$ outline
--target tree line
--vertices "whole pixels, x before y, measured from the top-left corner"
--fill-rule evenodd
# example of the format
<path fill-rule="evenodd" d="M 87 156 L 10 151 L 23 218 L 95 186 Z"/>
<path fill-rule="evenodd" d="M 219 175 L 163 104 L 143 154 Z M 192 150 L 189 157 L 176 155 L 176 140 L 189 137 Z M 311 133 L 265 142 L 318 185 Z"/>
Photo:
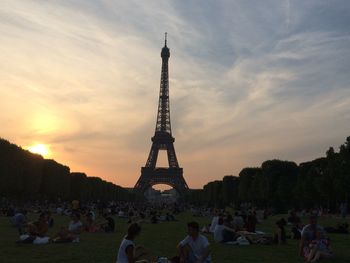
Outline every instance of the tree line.
<path fill-rule="evenodd" d="M 71 200 L 75 199 L 87 201 L 98 200 L 104 201 L 111 200 L 117 200 L 124 201 L 135 200 L 136 196 L 131 192 L 126 189 L 112 183 L 105 181 L 98 177 L 89 177 L 83 173 L 71 173 L 69 167 L 61 164 L 49 159 L 45 159 L 40 155 L 32 153 L 17 146 L 0 137 L 0 196 L 10 198 L 13 200 Z"/>
<path fill-rule="evenodd" d="M 188 197 L 188 201 L 200 205 L 216 206 L 217 207 L 234 206 L 238 207 L 242 203 L 250 203 L 255 206 L 262 207 L 269 207 L 274 208 L 279 211 L 285 211 L 290 208 L 308 208 L 321 207 L 336 211 L 340 203 L 349 201 L 350 195 L 350 136 L 339 148 L 339 152 L 335 152 L 334 148 L 330 147 L 325 156 L 308 162 L 297 164 L 289 161 L 275 160 L 269 160 L 262 163 L 261 167 L 247 168 L 242 169 L 238 176 L 225 176 L 222 180 L 210 182 L 201 189 L 191 191 Z"/>

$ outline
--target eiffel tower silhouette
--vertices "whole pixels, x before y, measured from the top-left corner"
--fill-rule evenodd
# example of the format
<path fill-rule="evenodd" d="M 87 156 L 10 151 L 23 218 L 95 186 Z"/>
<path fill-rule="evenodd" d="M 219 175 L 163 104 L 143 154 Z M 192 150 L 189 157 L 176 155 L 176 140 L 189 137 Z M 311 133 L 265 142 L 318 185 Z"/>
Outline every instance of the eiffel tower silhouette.
<path fill-rule="evenodd" d="M 169 81 L 168 62 L 170 55 L 170 51 L 167 45 L 167 33 L 165 33 L 165 44 L 161 51 L 162 64 L 161 73 L 159 100 L 157 118 L 155 133 L 152 139 L 152 146 L 145 166 L 141 168 L 141 175 L 136 184 L 134 190 L 143 194 L 148 188 L 158 184 L 165 184 L 172 187 L 182 196 L 187 192 L 188 188 L 187 184 L 183 176 L 183 169 L 179 167 L 175 151 L 174 144 L 175 139 L 172 135 L 170 117 L 169 92 Z M 169 167 L 156 167 L 159 150 L 167 150 L 168 163 Z"/>

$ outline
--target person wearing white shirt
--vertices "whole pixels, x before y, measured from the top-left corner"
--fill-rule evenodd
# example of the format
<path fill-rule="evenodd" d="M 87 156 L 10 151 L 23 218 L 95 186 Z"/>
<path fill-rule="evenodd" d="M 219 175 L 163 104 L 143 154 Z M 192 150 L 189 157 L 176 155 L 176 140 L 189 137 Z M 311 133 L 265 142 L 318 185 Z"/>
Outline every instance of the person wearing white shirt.
<path fill-rule="evenodd" d="M 211 263 L 210 249 L 210 245 L 206 237 L 200 234 L 199 233 L 199 224 L 196 222 L 191 222 L 187 224 L 188 228 L 188 236 L 178 244 L 177 248 L 180 258 L 180 263 Z"/>
<path fill-rule="evenodd" d="M 210 233 L 213 233 L 217 224 L 218 224 L 219 216 L 220 215 L 215 215 L 212 219 L 209 230 Z"/>
<path fill-rule="evenodd" d="M 145 254 L 144 248 L 142 247 L 135 247 L 133 240 L 139 235 L 141 231 L 141 227 L 136 223 L 134 223 L 129 226 L 128 230 L 128 234 L 124 237 L 120 245 L 118 252 L 117 260 L 116 263 L 148 263 L 148 261 L 146 260 L 138 260 L 139 257 Z"/>
<path fill-rule="evenodd" d="M 219 243 L 222 242 L 226 242 L 233 241 L 235 236 L 235 230 L 229 227 L 224 225 L 224 221 L 222 217 L 220 219 L 219 217 L 218 223 L 215 228 L 214 233 L 214 240 Z"/>

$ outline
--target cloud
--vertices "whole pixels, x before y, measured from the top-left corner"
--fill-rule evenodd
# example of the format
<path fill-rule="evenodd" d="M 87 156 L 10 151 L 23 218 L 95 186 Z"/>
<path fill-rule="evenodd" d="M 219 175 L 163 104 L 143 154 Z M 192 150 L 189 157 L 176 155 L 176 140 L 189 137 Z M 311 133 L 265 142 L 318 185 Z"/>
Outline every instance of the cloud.
<path fill-rule="evenodd" d="M 132 186 L 138 178 L 140 168 L 147 159 L 155 126 L 160 74 L 160 50 L 163 43 L 163 32 L 168 31 L 170 52 L 170 86 L 172 126 L 178 158 L 185 171 L 185 175 L 191 187 L 199 187 L 210 180 L 219 179 L 226 174 L 237 174 L 246 165 L 257 166 L 266 159 L 277 158 L 305 161 L 323 155 L 328 146 L 338 146 L 349 133 L 349 102 L 350 37 L 348 29 L 350 4 L 346 1 L 327 2 L 313 1 L 218 1 L 214 2 L 192 1 L 64 1 L 9 1 L 2 1 L 0 13 L 0 50 L 2 57 L 0 64 L 0 122 L 2 126 L 2 136 L 21 145 L 28 145 L 34 141 L 42 141 L 51 145 L 55 159 L 70 166 L 73 171 L 79 170 L 127 186 Z"/>

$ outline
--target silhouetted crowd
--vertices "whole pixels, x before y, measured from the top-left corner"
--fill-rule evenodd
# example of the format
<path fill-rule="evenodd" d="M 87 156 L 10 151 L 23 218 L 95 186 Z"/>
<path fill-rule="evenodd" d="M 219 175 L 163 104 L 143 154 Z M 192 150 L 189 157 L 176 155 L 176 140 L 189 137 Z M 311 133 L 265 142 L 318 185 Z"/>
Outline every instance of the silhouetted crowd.
<path fill-rule="evenodd" d="M 258 230 L 260 223 L 270 217 L 274 213 L 273 209 L 258 210 L 249 204 L 242 204 L 240 208 L 233 212 L 223 209 L 217 209 L 175 204 L 156 204 L 129 202 L 95 202 L 81 203 L 74 199 L 71 203 L 65 202 L 47 203 L 28 203 L 18 207 L 8 202 L 2 202 L 0 209 L 0 215 L 8 217 L 12 226 L 18 230 L 19 238 L 16 242 L 20 244 L 80 243 L 80 235 L 83 231 L 91 233 L 101 232 L 112 233 L 116 231 L 115 217 L 125 219 L 129 226 L 126 234 L 121 242 L 116 262 L 121 263 L 137 262 L 142 263 L 149 261 L 142 259 L 146 252 L 145 248 L 136 246 L 134 242 L 135 238 L 141 234 L 141 227 L 143 223 L 157 224 L 163 222 L 177 221 L 176 216 L 183 211 L 190 211 L 194 217 L 212 218 L 210 224 L 200 226 L 195 220 L 187 224 L 188 232 L 184 239 L 177 244 L 177 255 L 170 258 L 160 257 L 157 262 L 187 262 L 191 263 L 198 262 L 211 263 L 210 245 L 207 236 L 211 234 L 215 242 L 230 245 L 272 244 L 285 245 L 288 239 L 299 239 L 299 254 L 309 262 L 315 262 L 322 258 L 329 258 L 333 256 L 327 233 L 348 233 L 348 223 L 341 223 L 335 226 L 322 227 L 318 224 L 317 217 L 329 216 L 326 210 L 318 208 L 310 210 L 291 210 L 286 218 L 281 218 L 275 222 L 275 233 L 267 233 Z M 71 218 L 66 226 L 60 226 L 55 234 L 49 236 L 48 231 L 56 224 L 53 214 Z M 340 218 L 347 218 L 347 204 L 342 204 L 339 210 Z M 33 221 L 28 221 L 28 214 L 37 215 L 37 219 Z M 309 224 L 303 225 L 301 218 L 309 217 Z"/>

